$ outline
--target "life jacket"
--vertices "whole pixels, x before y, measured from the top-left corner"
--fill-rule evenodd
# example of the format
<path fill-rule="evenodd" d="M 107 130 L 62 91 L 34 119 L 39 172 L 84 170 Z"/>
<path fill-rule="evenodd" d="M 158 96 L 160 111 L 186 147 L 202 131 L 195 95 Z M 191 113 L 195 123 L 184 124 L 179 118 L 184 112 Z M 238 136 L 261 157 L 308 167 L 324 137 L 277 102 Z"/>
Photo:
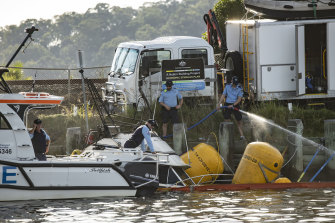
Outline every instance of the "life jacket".
<path fill-rule="evenodd" d="M 33 146 L 35 154 L 36 153 L 45 153 L 46 151 L 46 135 L 44 131 L 44 130 L 41 129 L 41 132 L 34 131 L 34 135 L 32 139 L 31 138 Z"/>
<path fill-rule="evenodd" d="M 135 141 L 136 147 L 139 146 L 142 142 L 144 138 L 143 133 L 142 135 L 142 130 L 145 125 L 141 125 L 143 126 L 138 127 L 135 131 L 134 133 L 129 140 L 133 141 L 134 143 Z"/>

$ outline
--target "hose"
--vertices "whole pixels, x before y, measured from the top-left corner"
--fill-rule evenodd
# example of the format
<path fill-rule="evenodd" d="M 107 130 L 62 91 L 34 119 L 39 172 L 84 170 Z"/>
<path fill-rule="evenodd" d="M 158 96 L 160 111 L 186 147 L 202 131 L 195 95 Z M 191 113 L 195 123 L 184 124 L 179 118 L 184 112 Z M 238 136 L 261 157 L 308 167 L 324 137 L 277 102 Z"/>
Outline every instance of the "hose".
<path fill-rule="evenodd" d="M 192 129 L 200 124 L 206 120 L 211 116 L 218 110 L 216 109 L 215 109 L 207 115 L 202 119 L 193 125 L 188 128 L 187 127 L 187 131 L 191 130 Z M 163 138 L 168 138 L 174 136 L 171 134 L 166 136 Z M 228 108 L 228 106 L 222 106 L 219 108 L 223 109 L 224 108 Z M 235 107 L 233 107 L 234 110 L 239 111 L 239 109 Z"/>

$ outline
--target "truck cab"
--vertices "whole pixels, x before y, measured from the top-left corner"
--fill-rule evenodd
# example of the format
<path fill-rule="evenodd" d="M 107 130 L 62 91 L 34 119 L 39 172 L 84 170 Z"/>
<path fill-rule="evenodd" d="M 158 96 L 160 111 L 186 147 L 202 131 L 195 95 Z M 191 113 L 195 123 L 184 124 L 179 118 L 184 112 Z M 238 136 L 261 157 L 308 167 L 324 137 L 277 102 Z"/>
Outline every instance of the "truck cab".
<path fill-rule="evenodd" d="M 198 96 L 210 97 L 214 96 L 215 77 L 214 56 L 213 48 L 205 40 L 196 37 L 182 36 L 173 36 L 169 37 L 161 37 L 148 41 L 136 41 L 120 43 L 117 48 L 114 57 L 106 86 L 103 90 L 103 99 L 107 102 L 110 111 L 120 108 L 124 108 L 128 105 L 133 105 L 137 107 L 143 107 L 146 100 L 150 104 L 159 98 L 162 88 L 165 83 L 162 78 L 162 73 L 161 68 L 163 60 L 190 59 L 202 59 L 204 64 L 204 88 L 200 90 L 181 90 L 183 97 L 200 97 Z"/>

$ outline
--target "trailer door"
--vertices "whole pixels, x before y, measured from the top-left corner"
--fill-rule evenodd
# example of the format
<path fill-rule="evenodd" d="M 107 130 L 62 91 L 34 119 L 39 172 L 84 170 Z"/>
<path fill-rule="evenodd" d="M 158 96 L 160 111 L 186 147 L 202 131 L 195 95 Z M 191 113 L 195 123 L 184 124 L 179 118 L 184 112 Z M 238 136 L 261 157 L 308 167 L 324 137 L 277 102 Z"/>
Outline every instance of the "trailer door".
<path fill-rule="evenodd" d="M 296 73 L 296 96 L 302 95 L 306 93 L 305 84 L 305 27 L 297 24 L 296 29 L 296 68 L 297 66 Z"/>

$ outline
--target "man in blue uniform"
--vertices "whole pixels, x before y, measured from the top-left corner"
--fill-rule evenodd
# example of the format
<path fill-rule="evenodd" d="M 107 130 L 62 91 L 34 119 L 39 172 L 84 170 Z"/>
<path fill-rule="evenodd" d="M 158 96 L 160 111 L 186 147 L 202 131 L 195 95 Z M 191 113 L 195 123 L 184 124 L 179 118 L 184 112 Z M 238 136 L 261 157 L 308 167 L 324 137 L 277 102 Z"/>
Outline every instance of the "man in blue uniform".
<path fill-rule="evenodd" d="M 220 108 L 221 103 L 224 102 L 224 106 L 228 107 L 223 109 L 224 120 L 227 121 L 232 118 L 231 117 L 231 113 L 233 113 L 237 122 L 239 133 L 240 131 L 240 139 L 243 140 L 245 139 L 242 128 L 242 114 L 237 110 L 241 107 L 239 105 L 241 101 L 243 96 L 243 92 L 242 88 L 238 85 L 238 79 L 235 75 L 233 78 L 232 76 L 232 83 L 225 86 L 224 90 L 217 106 L 217 110 L 221 109 Z M 237 108 L 236 110 L 233 108 Z"/>
<path fill-rule="evenodd" d="M 163 124 L 162 127 L 163 133 L 163 137 L 166 137 L 167 133 L 167 126 L 170 119 L 174 125 L 174 123 L 179 123 L 179 119 L 177 110 L 180 109 L 183 103 L 183 99 L 181 94 L 180 94 L 178 90 L 172 88 L 173 84 L 172 80 L 167 80 L 165 86 L 166 84 L 166 90 L 162 91 L 160 96 L 159 101 L 162 107 L 162 120 Z M 178 98 L 179 100 L 179 105 L 178 102 Z"/>
<path fill-rule="evenodd" d="M 151 119 L 149 119 L 145 124 L 138 127 L 133 134 L 130 139 L 125 142 L 124 147 L 125 148 L 135 148 L 141 145 L 141 147 L 142 151 L 146 151 L 144 140 L 145 139 L 149 148 L 151 152 L 151 153 L 155 154 L 156 153 L 154 150 L 153 144 L 151 140 L 150 130 L 154 127 L 157 127 L 157 124 L 155 120 Z"/>
<path fill-rule="evenodd" d="M 42 126 L 42 121 L 39 119 L 35 119 L 37 120 L 34 120 L 33 128 L 29 131 L 30 138 L 31 138 L 36 158 L 41 161 L 45 161 L 46 159 L 46 154 L 48 153 L 50 144 L 50 138 L 46 132 L 41 128 Z"/>

